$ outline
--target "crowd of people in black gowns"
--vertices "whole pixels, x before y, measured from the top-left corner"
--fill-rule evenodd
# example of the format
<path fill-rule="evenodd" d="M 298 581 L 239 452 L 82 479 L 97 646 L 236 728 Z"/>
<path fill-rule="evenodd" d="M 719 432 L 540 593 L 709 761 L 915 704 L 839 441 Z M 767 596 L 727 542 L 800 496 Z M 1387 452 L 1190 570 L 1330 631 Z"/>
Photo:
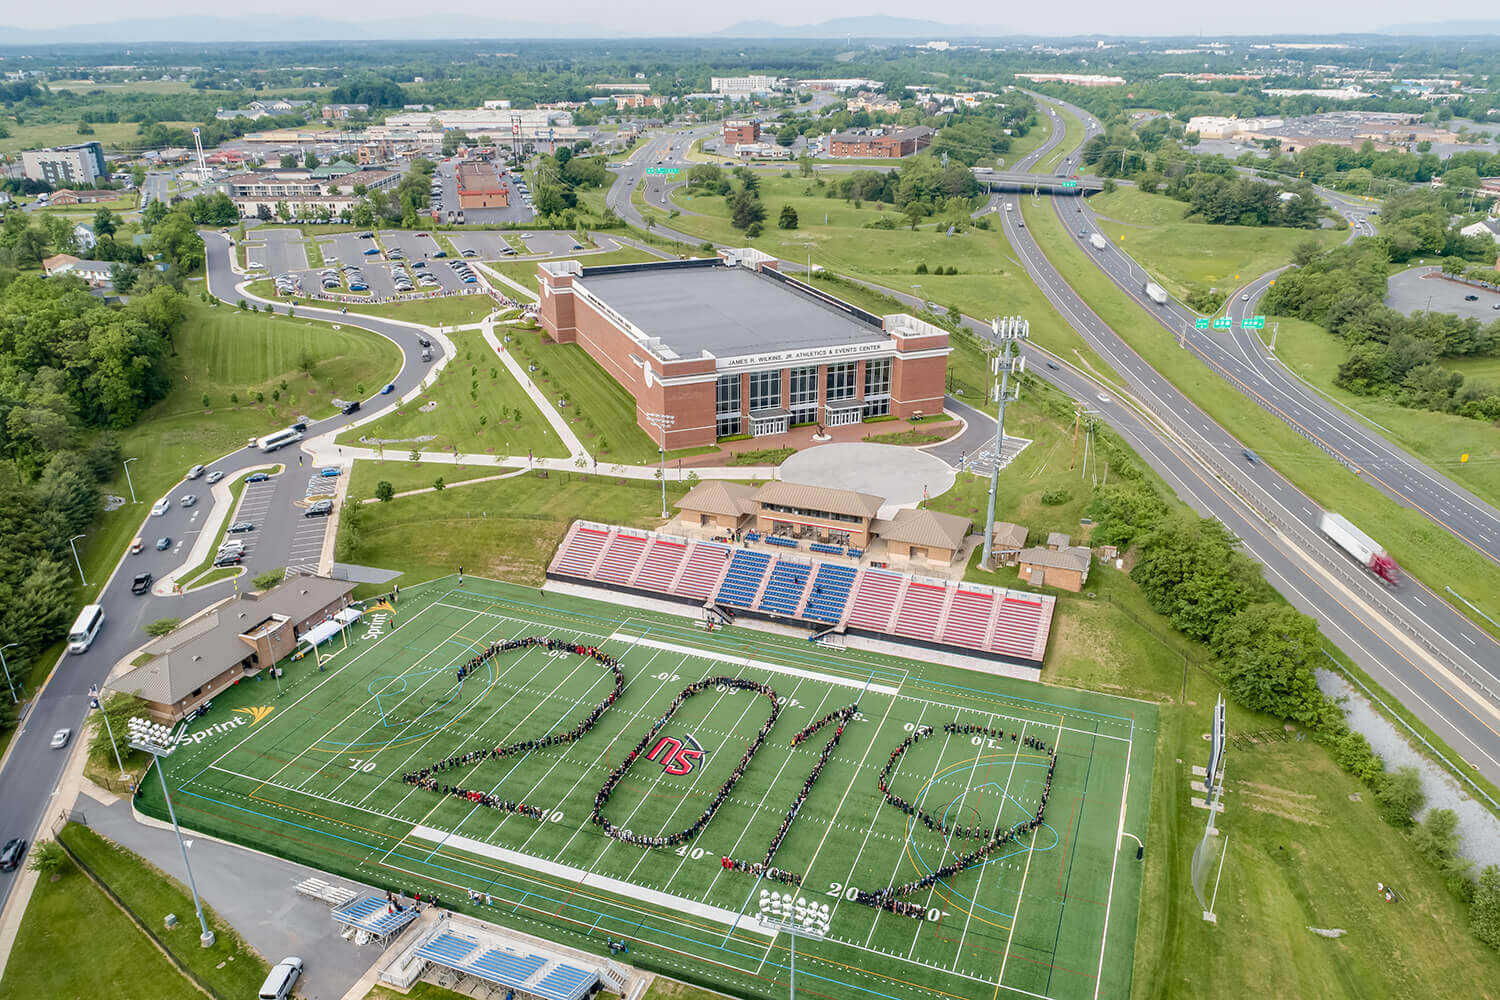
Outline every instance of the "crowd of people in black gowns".
<path fill-rule="evenodd" d="M 928 912 L 923 905 L 901 899 L 976 865 L 982 864 L 1001 847 L 1035 830 L 1043 821 L 1057 761 L 1056 751 L 1039 738 L 1011 733 L 1012 742 L 1048 754 L 1048 764 L 1043 791 L 1035 814 L 1024 821 L 1002 830 L 957 825 L 950 827 L 890 791 L 888 780 L 898 761 L 908 748 L 934 732 L 931 726 L 920 726 L 915 729 L 892 753 L 878 780 L 879 788 L 887 801 L 932 830 L 948 837 L 980 838 L 984 841 L 979 847 L 941 866 L 915 881 L 870 892 L 859 891 L 854 900 L 864 905 L 880 908 L 899 915 L 925 919 Z M 1004 731 L 971 724 L 947 723 L 943 728 L 949 735 L 979 735 L 999 741 Z"/>
<path fill-rule="evenodd" d="M 494 759 L 577 740 L 593 728 L 605 711 L 616 702 L 625 685 L 623 668 L 617 659 L 595 647 L 553 638 L 526 637 L 493 643 L 480 653 L 456 668 L 457 678 L 461 681 L 497 655 L 519 649 L 541 648 L 550 652 L 563 651 L 591 658 L 612 671 L 616 683 L 606 698 L 570 729 L 535 739 L 521 740 L 508 745 L 482 748 L 440 759 L 424 768 L 403 774 L 403 781 L 407 784 L 467 800 L 475 804 L 541 820 L 547 816 L 548 810 L 532 804 L 503 799 L 488 793 L 440 781 L 438 774 L 471 766 L 487 759 Z"/>
<path fill-rule="evenodd" d="M 837 720 L 837 728 L 821 752 L 818 760 L 806 779 L 798 795 L 787 812 L 771 842 L 762 862 L 746 862 L 726 857 L 721 858 L 721 865 L 727 869 L 746 873 L 797 886 L 802 885 L 802 875 L 775 867 L 772 863 L 779 849 L 823 769 L 841 740 L 845 726 L 858 710 L 858 703 L 825 715 L 792 737 L 791 745 L 796 747 L 825 726 Z"/>
<path fill-rule="evenodd" d="M 602 827 L 606 835 L 621 841 L 647 847 L 667 847 L 685 843 L 703 829 L 728 796 L 769 733 L 781 711 L 781 701 L 770 686 L 761 682 L 738 678 L 719 676 L 697 681 L 684 688 L 620 764 L 610 771 L 595 798 L 591 818 L 594 823 Z M 636 760 L 687 699 L 712 687 L 745 690 L 765 696 L 772 706 L 769 716 L 732 771 L 704 811 L 681 831 L 657 836 L 644 836 L 616 826 L 603 815 L 603 810 L 614 790 Z"/>

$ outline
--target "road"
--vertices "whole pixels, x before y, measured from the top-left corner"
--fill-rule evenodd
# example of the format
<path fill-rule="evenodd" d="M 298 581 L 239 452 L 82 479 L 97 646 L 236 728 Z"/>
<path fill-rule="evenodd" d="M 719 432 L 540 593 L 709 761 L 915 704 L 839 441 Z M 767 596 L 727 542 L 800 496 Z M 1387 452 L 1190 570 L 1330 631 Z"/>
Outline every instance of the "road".
<path fill-rule="evenodd" d="M 170 199 L 168 186 L 173 174 L 167 172 L 151 171 L 146 174 L 145 181 L 141 189 L 141 199 L 140 206 L 143 211 L 152 200 L 159 200 L 170 204 Z"/>
<path fill-rule="evenodd" d="M 1157 433 L 1144 441 L 1130 433 L 1116 392 L 1095 393 L 1090 403 L 1202 513 L 1219 519 L 1244 540 L 1245 549 L 1267 566 L 1267 578 L 1300 609 L 1316 617 L 1342 648 L 1490 778 L 1500 773 L 1500 716 L 1494 704 L 1472 689 L 1479 684 L 1500 692 L 1494 672 L 1500 664 L 1500 645 L 1414 580 L 1393 591 L 1378 585 L 1315 530 L 1317 505 L 1266 464 L 1245 459 L 1243 446 L 1153 370 L 1093 313 L 1044 257 L 1029 230 L 1015 224 L 1016 213 L 1001 211 L 1002 227 L 1032 278 L 1064 318 L 1129 382 L 1128 391 L 1150 417 Z M 1215 469 L 1210 496 L 1190 487 L 1191 479 L 1161 460 L 1162 432 L 1188 451 L 1194 462 Z M 1072 198 L 1053 202 L 1065 221 L 1077 211 Z M 1028 370 L 1058 384 L 1055 371 L 1033 363 Z M 1351 588 L 1381 614 L 1374 616 L 1351 599 Z M 1413 637 L 1431 656 L 1425 657 L 1397 635 Z M 1030 165 L 1049 152 L 1046 144 L 1028 159 Z M 1074 398 L 1091 399 L 1069 387 L 1063 386 Z M 1043 353 L 1029 343 L 1027 353 Z"/>
<path fill-rule="evenodd" d="M 4 803 L 5 828 L 0 829 L 0 840 L 19 835 L 34 840 L 60 777 L 67 755 L 48 749 L 49 736 L 60 727 L 82 732 L 92 686 L 102 686 L 115 662 L 144 642 L 144 624 L 165 617 L 185 618 L 227 595 L 222 586 L 182 595 L 136 597 L 129 592 L 132 575 L 146 571 L 159 578 L 182 565 L 182 552 L 158 552 L 150 543 L 163 534 L 177 540 L 194 538 L 215 507 L 211 489 L 199 480 L 175 484 L 168 494 L 174 501 L 164 517 L 145 516 L 153 497 L 141 497 L 146 550 L 138 555 L 124 555 L 98 596 L 107 618 L 91 648 L 83 655 L 65 656 L 36 700 L 18 734 L 0 777 L 0 802 Z M 248 576 L 291 564 L 294 538 L 306 522 L 294 503 L 305 496 L 312 466 L 298 467 L 298 451 L 288 448 L 268 456 L 248 446 L 207 464 L 208 469 L 224 471 L 227 481 L 245 470 L 274 460 L 290 467 L 275 479 L 264 525 L 257 528 L 248 564 Z M 299 307 L 298 316 L 325 318 L 370 330 L 393 341 L 402 351 L 403 363 L 390 396 L 373 395 L 357 415 L 336 415 L 310 424 L 307 436 L 318 435 L 392 406 L 421 381 L 430 366 L 422 361 L 415 328 L 374 317 Z M 209 292 L 228 302 L 237 300 L 228 239 L 215 232 L 204 233 L 207 254 L 206 269 Z M 0 910 L 5 906 L 14 878 L 0 875 Z M 190 491 L 201 498 L 193 508 L 183 509 L 177 499 Z M 434 361 L 441 356 L 442 345 L 433 341 Z"/>

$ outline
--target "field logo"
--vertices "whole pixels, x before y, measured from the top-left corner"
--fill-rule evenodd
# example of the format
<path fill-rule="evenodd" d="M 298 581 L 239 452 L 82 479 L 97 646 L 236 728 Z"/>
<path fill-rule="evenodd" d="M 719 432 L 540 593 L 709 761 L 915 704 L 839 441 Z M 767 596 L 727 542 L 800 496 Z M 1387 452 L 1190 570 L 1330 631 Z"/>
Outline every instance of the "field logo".
<path fill-rule="evenodd" d="M 686 737 L 691 746 L 685 748 L 680 740 L 663 736 L 647 755 L 647 759 L 661 763 L 666 774 L 678 776 L 690 773 L 698 762 L 702 760 L 706 752 L 691 734 Z"/>
<path fill-rule="evenodd" d="M 274 706 L 256 706 L 252 707 L 236 708 L 235 712 L 244 714 L 250 717 L 250 722 L 252 726 L 263 720 L 274 711 Z"/>

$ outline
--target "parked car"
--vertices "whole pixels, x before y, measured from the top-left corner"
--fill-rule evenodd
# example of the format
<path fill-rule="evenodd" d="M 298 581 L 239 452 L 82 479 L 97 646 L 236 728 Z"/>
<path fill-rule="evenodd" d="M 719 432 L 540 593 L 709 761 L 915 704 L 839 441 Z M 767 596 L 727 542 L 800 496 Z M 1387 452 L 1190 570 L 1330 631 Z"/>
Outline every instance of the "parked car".
<path fill-rule="evenodd" d="M 271 478 L 270 475 L 264 472 L 257 472 L 246 477 L 245 483 L 255 483 L 266 482 Z"/>
<path fill-rule="evenodd" d="M 169 497 L 163 497 L 152 506 L 151 511 L 151 516 L 164 516 L 171 507 L 171 501 Z"/>
<path fill-rule="evenodd" d="M 54 733 L 50 741 L 49 745 L 51 749 L 60 749 L 67 746 L 71 737 L 71 728 L 61 728 Z"/>
<path fill-rule="evenodd" d="M 163 536 L 158 538 L 155 544 L 156 551 L 164 551 L 170 548 L 172 544 L 172 539 L 168 536 Z"/>
<path fill-rule="evenodd" d="M 207 474 L 206 483 L 213 484 L 224 478 L 224 472 L 216 470 Z"/>
<path fill-rule="evenodd" d="M 131 593 L 138 596 L 146 594 L 149 591 L 153 581 L 153 575 L 148 572 L 143 572 L 134 577 L 131 584 Z"/>
<path fill-rule="evenodd" d="M 243 553 L 236 551 L 217 555 L 213 563 L 213 567 L 218 568 L 240 564 L 243 559 Z"/>
<path fill-rule="evenodd" d="M 304 517 L 325 516 L 331 513 L 333 508 L 332 500 L 328 499 L 322 499 L 315 502 L 304 511 Z"/>
<path fill-rule="evenodd" d="M 325 478 L 335 478 L 341 475 L 341 469 L 337 467 L 326 467 L 320 470 L 319 475 Z"/>
<path fill-rule="evenodd" d="M 14 838 L 6 842 L 0 853 L 0 871 L 15 871 L 25 856 L 28 841 L 18 838 Z"/>
<path fill-rule="evenodd" d="M 227 533 L 235 534 L 253 531 L 255 527 L 254 523 L 249 521 L 239 521 L 231 524 L 226 528 Z"/>
<path fill-rule="evenodd" d="M 284 959 L 270 971 L 258 994 L 259 1000 L 287 1000 L 292 994 L 295 986 L 303 971 L 303 961 L 298 957 L 289 957 Z"/>

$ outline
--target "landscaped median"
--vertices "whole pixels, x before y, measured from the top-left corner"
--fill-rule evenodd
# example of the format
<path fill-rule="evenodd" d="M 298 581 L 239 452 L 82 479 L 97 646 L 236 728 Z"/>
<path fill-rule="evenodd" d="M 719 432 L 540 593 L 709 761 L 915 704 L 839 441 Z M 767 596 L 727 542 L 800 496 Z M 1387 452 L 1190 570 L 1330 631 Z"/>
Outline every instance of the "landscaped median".
<path fill-rule="evenodd" d="M 1178 347 L 1175 336 L 1147 313 L 1089 261 L 1067 233 L 1050 204 L 1030 208 L 1022 198 L 1022 210 L 1046 256 L 1090 307 L 1151 366 L 1215 421 L 1256 452 L 1324 509 L 1337 511 L 1378 538 L 1405 571 L 1439 593 L 1447 585 L 1466 595 L 1491 618 L 1500 619 L 1500 567 L 1421 513 L 1394 502 L 1225 381 L 1190 352 Z M 1478 615 L 1470 615 L 1475 624 L 1500 637 L 1500 629 Z"/>
<path fill-rule="evenodd" d="M 201 562 L 189 569 L 173 576 L 174 587 L 183 593 L 226 579 L 238 576 L 246 570 L 242 565 L 214 567 L 217 552 L 227 536 L 227 527 L 233 523 L 246 482 L 246 477 L 256 472 L 266 472 L 274 476 L 284 471 L 285 467 L 277 463 L 241 470 L 229 486 L 230 500 L 225 509 L 226 513 L 217 526 L 212 544 Z"/>

